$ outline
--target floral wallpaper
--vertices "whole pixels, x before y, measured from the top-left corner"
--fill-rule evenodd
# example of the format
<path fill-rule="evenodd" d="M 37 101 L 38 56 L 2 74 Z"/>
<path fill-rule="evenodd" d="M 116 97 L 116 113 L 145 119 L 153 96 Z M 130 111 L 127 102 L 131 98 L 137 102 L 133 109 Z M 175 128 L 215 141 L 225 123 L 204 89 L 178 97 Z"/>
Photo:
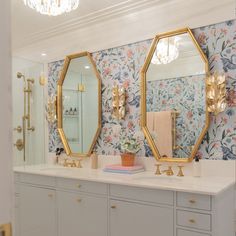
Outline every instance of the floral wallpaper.
<path fill-rule="evenodd" d="M 196 142 L 200 135 L 202 129 L 205 125 L 205 75 L 198 75 L 194 76 L 191 76 L 158 80 L 147 81 L 147 100 L 146 104 L 148 113 L 149 112 L 168 111 L 175 110 L 179 112 L 176 121 L 176 145 L 184 147 L 181 149 L 174 150 L 173 155 L 175 157 L 188 157 L 191 153 L 191 148 Z"/>
<path fill-rule="evenodd" d="M 144 62 L 152 40 L 144 41 L 93 53 L 93 58 L 102 77 L 102 130 L 95 148 L 99 154 L 115 155 L 120 153 L 120 141 L 121 133 L 132 134 L 137 136 L 141 145 L 141 149 L 137 155 L 142 156 L 152 156 L 151 151 L 146 141 L 140 128 L 140 70 Z M 236 20 L 198 28 L 193 30 L 194 35 L 208 58 L 211 72 L 217 71 L 226 73 L 227 79 L 227 96 L 228 106 L 226 111 L 216 116 L 211 116 L 211 125 L 199 149 L 198 154 L 201 158 L 210 159 L 236 159 L 236 58 Z M 125 86 L 127 93 L 127 103 L 126 107 L 127 113 L 125 119 L 121 121 L 117 121 L 111 116 L 112 106 L 112 92 L 111 94 L 112 86 L 116 83 Z M 49 81 L 48 86 L 49 94 L 54 94 L 56 91 L 56 83 L 64 61 L 53 62 L 48 65 L 49 73 Z M 56 129 L 56 124 L 49 128 L 49 151 L 54 152 L 55 148 L 62 145 Z"/>

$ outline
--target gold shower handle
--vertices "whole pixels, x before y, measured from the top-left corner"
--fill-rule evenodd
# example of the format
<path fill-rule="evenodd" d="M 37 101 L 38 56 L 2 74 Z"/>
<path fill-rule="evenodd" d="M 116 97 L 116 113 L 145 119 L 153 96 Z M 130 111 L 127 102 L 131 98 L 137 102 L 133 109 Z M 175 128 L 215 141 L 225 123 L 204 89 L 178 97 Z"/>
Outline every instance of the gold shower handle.
<path fill-rule="evenodd" d="M 18 151 L 22 151 L 24 148 L 24 143 L 22 139 L 18 139 L 14 145 L 18 150 Z"/>

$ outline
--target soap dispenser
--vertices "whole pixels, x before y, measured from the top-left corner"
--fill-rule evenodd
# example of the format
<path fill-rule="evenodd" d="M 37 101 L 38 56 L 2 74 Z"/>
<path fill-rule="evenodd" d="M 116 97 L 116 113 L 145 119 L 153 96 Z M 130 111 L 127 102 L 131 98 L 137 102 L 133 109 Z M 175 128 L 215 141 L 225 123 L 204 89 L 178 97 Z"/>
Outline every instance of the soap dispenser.
<path fill-rule="evenodd" d="M 196 177 L 201 177 L 201 163 L 199 157 L 195 157 L 195 159 L 193 163 L 193 176 Z"/>

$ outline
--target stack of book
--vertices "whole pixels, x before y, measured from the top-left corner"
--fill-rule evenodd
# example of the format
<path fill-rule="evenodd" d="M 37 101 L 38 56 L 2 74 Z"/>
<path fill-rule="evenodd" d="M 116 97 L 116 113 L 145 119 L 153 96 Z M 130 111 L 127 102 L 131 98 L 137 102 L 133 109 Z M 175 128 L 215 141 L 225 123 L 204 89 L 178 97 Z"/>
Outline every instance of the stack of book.
<path fill-rule="evenodd" d="M 128 166 L 123 166 L 119 164 L 111 164 L 113 165 L 108 165 L 102 170 L 105 172 L 117 173 L 126 174 L 133 174 L 137 173 L 142 172 L 144 171 L 144 167 L 142 165 Z"/>

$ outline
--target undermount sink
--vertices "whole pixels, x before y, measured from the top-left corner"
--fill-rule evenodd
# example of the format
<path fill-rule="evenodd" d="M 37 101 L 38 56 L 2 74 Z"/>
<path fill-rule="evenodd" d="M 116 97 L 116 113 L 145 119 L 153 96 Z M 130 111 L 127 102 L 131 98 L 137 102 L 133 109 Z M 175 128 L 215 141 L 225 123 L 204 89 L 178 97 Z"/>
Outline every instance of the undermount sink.
<path fill-rule="evenodd" d="M 46 167 L 44 168 L 43 168 L 39 171 L 66 171 L 71 170 L 76 168 L 72 168 L 58 167 Z"/>
<path fill-rule="evenodd" d="M 155 175 L 151 176 L 142 176 L 134 177 L 135 180 L 144 181 L 161 181 L 165 180 L 164 181 L 176 182 L 180 182 L 184 179 L 183 178 L 174 176 L 160 176 Z"/>

